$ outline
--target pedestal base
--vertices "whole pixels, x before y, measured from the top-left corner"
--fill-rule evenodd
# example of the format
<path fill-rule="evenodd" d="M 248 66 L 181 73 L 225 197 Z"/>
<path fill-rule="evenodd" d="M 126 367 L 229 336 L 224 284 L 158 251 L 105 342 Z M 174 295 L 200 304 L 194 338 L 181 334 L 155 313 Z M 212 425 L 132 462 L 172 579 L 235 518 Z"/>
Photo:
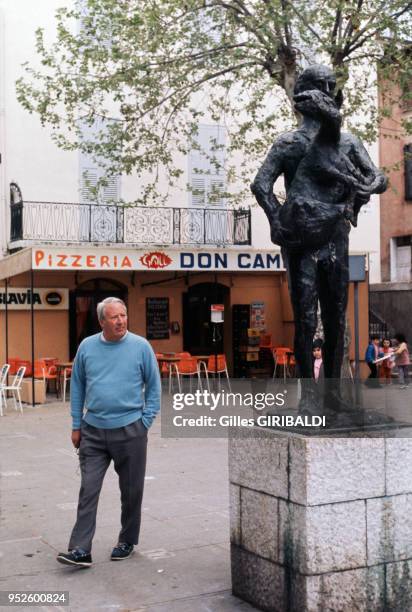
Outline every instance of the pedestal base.
<path fill-rule="evenodd" d="M 231 503 L 231 552 L 233 593 L 260 609 L 272 612 L 350 612 L 412 611 L 412 438 L 321 438 L 290 434 L 255 427 L 251 429 L 234 428 L 229 439 L 229 468 Z M 412 435 L 411 430 L 403 429 L 402 436 Z"/>

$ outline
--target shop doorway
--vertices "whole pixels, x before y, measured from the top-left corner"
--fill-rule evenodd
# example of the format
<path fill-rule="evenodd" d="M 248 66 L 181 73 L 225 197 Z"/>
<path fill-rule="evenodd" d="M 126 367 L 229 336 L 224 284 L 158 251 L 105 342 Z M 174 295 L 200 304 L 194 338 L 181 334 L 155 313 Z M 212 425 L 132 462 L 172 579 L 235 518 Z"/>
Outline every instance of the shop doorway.
<path fill-rule="evenodd" d="M 97 318 L 96 309 L 99 302 L 108 297 L 117 297 L 123 300 L 127 304 L 128 291 L 126 287 L 120 283 L 107 279 L 97 278 L 85 282 L 78 286 L 75 290 L 70 292 L 69 300 L 70 330 L 70 359 L 74 358 L 79 344 L 83 339 L 100 331 L 100 326 Z"/>
<path fill-rule="evenodd" d="M 194 355 L 199 354 L 211 354 L 215 352 L 220 353 L 224 353 L 224 331 L 226 324 L 218 324 L 215 331 L 216 337 L 216 342 L 213 342 L 214 326 L 211 322 L 211 304 L 224 304 L 225 308 L 225 316 L 227 320 L 229 312 L 230 289 L 224 285 L 217 283 L 200 283 L 190 287 L 186 293 L 183 293 L 183 350 L 189 352 Z"/>

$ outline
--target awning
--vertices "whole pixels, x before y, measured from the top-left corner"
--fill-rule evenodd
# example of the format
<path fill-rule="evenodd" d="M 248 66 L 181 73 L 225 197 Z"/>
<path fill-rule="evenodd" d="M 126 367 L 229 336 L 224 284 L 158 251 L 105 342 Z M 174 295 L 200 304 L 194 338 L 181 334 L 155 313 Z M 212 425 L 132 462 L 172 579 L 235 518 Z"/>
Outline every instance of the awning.
<path fill-rule="evenodd" d="M 32 270 L 32 248 L 27 248 L 0 260 L 0 281 L 20 274 Z"/>

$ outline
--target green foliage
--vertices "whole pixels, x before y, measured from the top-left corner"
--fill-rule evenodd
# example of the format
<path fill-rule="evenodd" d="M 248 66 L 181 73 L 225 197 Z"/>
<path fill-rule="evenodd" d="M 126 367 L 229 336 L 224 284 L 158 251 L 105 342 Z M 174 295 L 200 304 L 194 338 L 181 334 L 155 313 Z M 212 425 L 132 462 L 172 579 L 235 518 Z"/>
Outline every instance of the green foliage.
<path fill-rule="evenodd" d="M 293 86 L 296 75 L 303 65 L 314 61 L 328 63 L 336 69 L 341 87 L 346 85 L 344 110 L 348 125 L 368 141 L 375 139 L 379 116 L 370 92 L 375 80 L 375 66 L 379 64 L 383 80 L 393 78 L 394 68 L 401 69 L 403 82 L 411 83 L 411 61 L 404 61 L 404 48 L 410 28 L 409 15 L 412 3 L 405 0 L 238 0 L 83 0 L 87 10 L 61 8 L 56 14 L 57 40 L 46 47 L 43 30 L 36 31 L 37 51 L 41 60 L 41 69 L 25 64 L 25 76 L 17 81 L 18 99 L 28 111 L 38 114 L 42 123 L 51 125 L 57 146 L 67 150 L 79 149 L 93 156 L 104 168 L 107 175 L 136 173 L 140 177 L 138 202 L 160 201 L 156 186 L 160 170 L 165 169 L 172 185 L 183 173 L 176 162 L 176 154 L 186 154 L 194 145 L 198 124 L 214 121 L 226 126 L 228 134 L 227 177 L 237 186 L 228 193 L 234 202 L 240 201 L 256 166 L 277 134 L 291 126 L 296 119 L 292 109 Z M 85 138 L 84 126 L 94 126 L 98 119 L 101 126 L 98 138 Z M 381 115 L 390 112 L 383 106 Z"/>

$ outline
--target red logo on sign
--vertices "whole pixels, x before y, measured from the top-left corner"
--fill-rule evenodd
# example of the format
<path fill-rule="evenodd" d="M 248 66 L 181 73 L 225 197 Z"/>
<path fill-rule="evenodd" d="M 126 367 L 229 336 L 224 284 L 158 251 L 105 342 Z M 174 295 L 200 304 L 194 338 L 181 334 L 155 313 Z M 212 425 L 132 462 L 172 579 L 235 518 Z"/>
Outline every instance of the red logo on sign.
<path fill-rule="evenodd" d="M 172 259 L 165 253 L 156 251 L 158 252 L 152 252 L 144 254 L 140 259 L 141 262 L 145 267 L 153 269 L 165 268 L 172 263 Z"/>

